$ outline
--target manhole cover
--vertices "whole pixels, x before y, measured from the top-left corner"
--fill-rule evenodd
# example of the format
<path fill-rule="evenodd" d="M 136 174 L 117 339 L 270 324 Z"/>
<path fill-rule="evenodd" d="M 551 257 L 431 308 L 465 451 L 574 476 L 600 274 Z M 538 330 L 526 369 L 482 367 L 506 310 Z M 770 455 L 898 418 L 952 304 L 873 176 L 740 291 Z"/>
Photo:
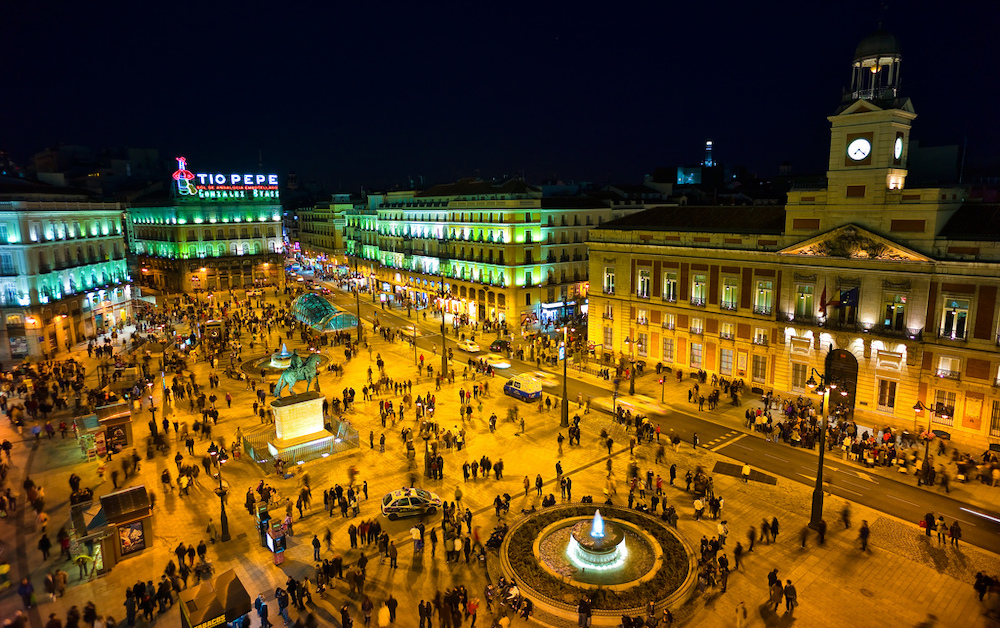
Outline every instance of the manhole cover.
<path fill-rule="evenodd" d="M 872 591 L 865 589 L 860 589 L 860 593 L 865 596 L 870 598 L 875 597 L 875 595 Z"/>

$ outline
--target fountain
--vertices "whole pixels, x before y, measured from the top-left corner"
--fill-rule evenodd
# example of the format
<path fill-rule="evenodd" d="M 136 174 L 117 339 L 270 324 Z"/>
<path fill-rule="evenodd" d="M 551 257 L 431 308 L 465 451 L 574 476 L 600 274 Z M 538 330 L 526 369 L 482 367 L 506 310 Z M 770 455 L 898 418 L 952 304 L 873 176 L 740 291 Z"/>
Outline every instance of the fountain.
<path fill-rule="evenodd" d="M 571 621 L 578 619 L 570 608 L 584 595 L 591 597 L 594 625 L 617 626 L 621 615 L 642 615 L 651 601 L 658 608 L 677 609 L 690 597 L 697 583 L 697 561 L 692 547 L 664 520 L 636 510 L 606 505 L 597 510 L 591 504 L 565 504 L 550 507 L 513 522 L 499 550 L 499 568 L 504 576 L 517 582 L 538 607 L 555 616 Z"/>
<path fill-rule="evenodd" d="M 592 520 L 580 522 L 573 526 L 567 546 L 566 555 L 574 565 L 582 569 L 593 569 L 606 570 L 621 567 L 627 559 L 627 546 L 625 542 L 625 534 L 621 527 L 612 522 L 605 522 L 598 509 Z"/>
<path fill-rule="evenodd" d="M 273 352 L 270 358 L 269 366 L 276 369 L 287 369 L 290 365 L 291 358 L 293 354 L 287 351 L 286 344 L 282 343 L 280 352 Z"/>

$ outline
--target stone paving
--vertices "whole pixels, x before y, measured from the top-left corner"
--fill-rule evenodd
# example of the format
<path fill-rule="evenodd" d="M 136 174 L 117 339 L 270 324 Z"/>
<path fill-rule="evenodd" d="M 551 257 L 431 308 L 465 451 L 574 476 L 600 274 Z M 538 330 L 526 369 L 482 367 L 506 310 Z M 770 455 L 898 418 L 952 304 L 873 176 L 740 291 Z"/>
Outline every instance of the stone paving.
<path fill-rule="evenodd" d="M 811 489 L 782 479 L 774 487 L 716 475 L 716 492 L 725 498 L 724 516 L 730 523 L 729 549 L 764 517 L 778 516 L 783 528 L 776 544 L 759 546 L 745 558 L 742 573 L 733 575 L 727 593 L 711 592 L 693 601 L 683 614 L 692 626 L 732 626 L 735 604 L 743 600 L 751 612 L 751 626 L 862 624 L 916 626 L 933 613 L 941 626 L 992 626 L 972 590 L 970 574 L 983 567 L 1000 574 L 997 556 L 964 545 L 961 549 L 927 547 L 917 525 L 854 506 L 855 527 L 863 517 L 872 523 L 871 554 L 856 550 L 856 528 L 841 531 L 832 523 L 826 546 L 801 549 L 797 535 L 808 519 Z M 241 506 L 244 492 L 264 477 L 246 460 L 230 462 L 223 473 L 234 497 L 228 501 L 232 541 L 211 546 L 208 553 L 218 572 L 234 567 L 254 598 L 260 591 L 273 603 L 274 591 L 289 576 L 312 575 L 312 533 L 333 532 L 334 546 L 351 565 L 363 550 L 347 550 L 347 525 L 378 516 L 378 498 L 407 482 L 410 473 L 398 427 L 386 430 L 386 453 L 368 447 L 368 430 L 381 434 L 375 401 L 347 415 L 361 434 L 362 447 L 347 455 L 306 467 L 314 490 L 314 508 L 299 522 L 298 513 L 284 564 L 275 567 L 266 548 L 261 548 L 251 518 Z M 583 444 L 557 453 L 558 412 L 541 412 L 499 394 L 503 379 L 500 375 L 489 382 L 494 395 L 484 401 L 483 412 L 466 425 L 468 446 L 464 451 L 445 450 L 444 481 L 418 480 L 450 501 L 457 485 L 462 484 L 463 504 L 474 512 L 473 524 L 488 534 L 494 523 L 492 500 L 499 492 L 512 494 L 512 515 L 540 501 L 533 490 L 525 498 L 522 480 L 541 472 L 547 493 L 559 493 L 553 483 L 556 460 L 574 480 L 573 498 L 589 494 L 599 498 L 605 486 L 606 450 L 597 441 L 597 432 L 607 428 L 619 444 L 627 441 L 621 428 L 596 411 L 582 417 Z M 17 579 L 27 567 L 41 602 L 32 618 L 36 626 L 53 611 L 63 618 L 68 607 L 95 600 L 99 612 L 123 619 L 123 588 L 139 578 L 156 580 L 179 542 L 198 544 L 210 517 L 218 521 L 218 500 L 204 475 L 188 500 L 162 491 L 158 476 L 164 468 L 173 470 L 173 451 L 142 463 L 141 474 L 127 485 L 143 482 L 158 495 L 154 519 L 154 543 L 138 557 L 121 562 L 108 576 L 81 582 L 73 565 L 62 566 L 71 576 L 66 596 L 51 603 L 42 594 L 43 575 L 59 563 L 54 557 L 42 565 L 36 546 L 40 535 L 30 519 L 0 522 Z M 400 551 L 398 570 L 378 563 L 371 548 L 366 591 L 378 605 L 390 592 L 401 602 L 396 626 L 416 626 L 415 604 L 448 586 L 463 585 L 480 597 L 487 578 L 480 565 L 445 564 L 442 553 L 414 555 L 406 533 L 413 521 L 383 522 Z M 35 450 L 4 425 L 0 432 L 15 442 L 14 461 L 8 482 L 18 493 L 26 473 L 46 487 L 51 533 L 68 520 L 68 476 L 75 471 L 98 495 L 111 491 L 110 480 L 98 486 L 97 464 L 82 462 L 80 451 L 69 442 L 43 440 Z M 463 425 L 457 415 L 459 381 L 435 392 L 431 380 L 416 378 L 412 349 L 404 343 L 386 343 L 369 332 L 373 354 L 381 352 L 391 377 L 413 379 L 414 394 L 436 393 L 441 429 Z M 346 482 L 348 467 L 357 466 L 370 491 L 357 520 L 322 513 L 322 488 Z M 248 428 L 259 423 L 251 416 L 251 392 L 223 376 L 220 397 L 228 390 L 235 397 L 231 411 L 219 402 L 221 417 L 215 433 L 231 441 L 237 426 Z M 760 606 L 766 598 L 766 573 L 774 567 L 797 584 L 800 604 L 791 616 L 772 613 Z M 708 470 L 725 457 L 684 446 L 657 467 L 650 446 L 635 449 L 640 470 L 652 467 L 662 475 L 673 461 L 682 472 L 699 464 Z M 690 501 L 681 488 L 667 488 L 667 499 L 679 509 L 679 531 L 696 547 L 702 535 L 715 535 L 714 521 L 694 522 Z M 345 365 L 344 378 L 322 374 L 323 392 L 333 394 L 350 384 L 359 392 L 370 361 L 365 350 Z M 357 608 L 343 580 L 311 608 L 325 625 L 339 626 L 339 608 L 344 604 Z M 461 482 L 461 463 L 484 456 L 505 461 L 505 478 Z M 0 617 L 8 617 L 22 605 L 14 591 L 0 593 Z M 295 494 L 300 479 L 280 480 L 270 476 L 266 479 L 283 497 Z M 526 430 L 504 420 L 509 406 L 526 411 Z M 613 451 L 615 473 L 623 474 L 629 455 L 627 448 Z M 147 432 L 145 410 L 133 427 L 141 443 Z M 208 364 L 199 362 L 193 367 L 199 382 L 207 382 Z M 176 606 L 158 620 L 174 625 L 180 621 Z M 486 421 L 492 411 L 499 416 L 497 433 L 490 435 Z M 843 501 L 830 496 L 826 511 L 839 512 Z M 182 420 L 194 421 L 185 404 L 176 409 Z M 208 442 L 198 442 L 196 460 L 200 460 Z M 74 356 L 94 365 L 77 346 Z M 343 353 L 335 349 L 328 352 L 339 363 Z M 680 403 L 681 388 L 670 394 Z M 626 501 L 620 486 L 616 502 Z M 415 426 L 410 412 L 405 424 Z"/>

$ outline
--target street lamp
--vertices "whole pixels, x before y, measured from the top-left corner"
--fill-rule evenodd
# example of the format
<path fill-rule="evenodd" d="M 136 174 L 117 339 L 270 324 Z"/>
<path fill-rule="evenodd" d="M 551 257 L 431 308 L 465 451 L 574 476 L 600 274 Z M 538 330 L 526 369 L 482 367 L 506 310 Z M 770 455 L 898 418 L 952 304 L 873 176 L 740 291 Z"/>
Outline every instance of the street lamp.
<path fill-rule="evenodd" d="M 821 435 L 819 455 L 815 486 L 812 499 L 811 515 L 809 524 L 809 528 L 818 529 L 823 516 L 823 505 L 824 501 L 823 478 L 824 464 L 827 436 L 827 419 L 830 403 L 828 396 L 833 394 L 838 388 L 841 396 L 849 396 L 848 388 L 829 376 L 825 376 L 819 373 L 815 368 L 811 368 L 811 375 L 805 384 L 817 394 L 821 395 Z M 819 377 L 819 383 L 814 379 L 813 374 Z"/>
<path fill-rule="evenodd" d="M 441 374 L 444 376 L 448 373 L 448 360 L 446 346 L 445 308 L 446 297 L 443 282 L 441 284 L 441 322 L 442 352 Z"/>
<path fill-rule="evenodd" d="M 360 307 L 360 289 L 357 280 L 359 275 L 358 268 L 358 261 L 356 253 L 354 257 L 355 275 L 355 281 L 354 290 L 356 298 L 357 316 L 357 340 L 360 344 L 362 337 L 362 319 Z"/>
<path fill-rule="evenodd" d="M 635 395 L 635 350 L 637 346 L 640 350 L 642 346 L 641 341 L 633 341 L 630 336 L 623 341 L 630 350 L 630 372 L 629 377 L 630 381 L 629 386 L 629 395 Z"/>
<path fill-rule="evenodd" d="M 569 411 L 568 390 L 567 386 L 568 378 L 568 372 L 567 374 L 569 353 L 568 338 L 568 334 L 569 330 L 567 326 L 563 326 L 563 363 L 564 367 L 563 372 L 564 377 L 563 382 L 563 397 L 562 401 L 560 427 L 569 427 Z"/>
<path fill-rule="evenodd" d="M 225 542 L 230 540 L 228 521 L 225 504 L 225 498 L 226 492 L 223 485 L 222 472 L 222 467 L 228 460 L 228 456 L 224 450 L 220 450 L 213 442 L 208 448 L 208 453 L 217 460 L 218 466 L 219 487 L 216 491 L 220 498 L 220 506 L 221 510 L 220 515 L 221 532 L 220 541 Z"/>
<path fill-rule="evenodd" d="M 945 410 L 944 404 L 940 403 L 935 404 L 935 407 L 929 407 L 917 400 L 913 407 L 914 412 L 918 414 L 923 410 L 928 410 L 928 424 L 926 433 L 922 435 L 925 442 L 925 452 L 924 456 L 925 468 L 921 470 L 922 479 L 923 483 L 927 484 L 927 471 L 924 469 L 930 469 L 929 456 L 929 445 L 931 440 L 934 436 L 932 429 L 932 419 L 935 414 L 946 420 L 949 416 Z"/>

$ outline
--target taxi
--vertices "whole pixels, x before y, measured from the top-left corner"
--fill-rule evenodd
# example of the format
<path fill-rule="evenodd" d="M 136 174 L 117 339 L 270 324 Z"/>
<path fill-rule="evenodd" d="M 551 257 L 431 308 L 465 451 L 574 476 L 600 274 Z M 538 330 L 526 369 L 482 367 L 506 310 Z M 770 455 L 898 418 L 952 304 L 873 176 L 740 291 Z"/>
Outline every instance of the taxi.
<path fill-rule="evenodd" d="M 423 489 L 411 488 L 404 488 L 390 492 L 383 497 L 381 505 L 381 512 L 390 520 L 395 520 L 401 517 L 429 515 L 433 515 L 442 504 L 441 498 L 436 494 Z"/>

